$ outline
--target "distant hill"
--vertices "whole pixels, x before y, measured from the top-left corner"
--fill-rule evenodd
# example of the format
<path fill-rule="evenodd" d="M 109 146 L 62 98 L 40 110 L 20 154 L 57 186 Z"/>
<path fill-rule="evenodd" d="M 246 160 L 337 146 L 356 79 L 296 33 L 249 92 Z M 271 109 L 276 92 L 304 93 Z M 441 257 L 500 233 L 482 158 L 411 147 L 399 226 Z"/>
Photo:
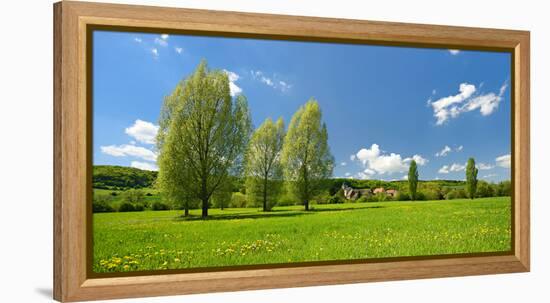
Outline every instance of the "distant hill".
<path fill-rule="evenodd" d="M 93 188 L 108 189 L 116 189 L 123 190 L 133 188 L 140 188 L 151 187 L 157 178 L 158 172 L 154 171 L 148 171 L 130 167 L 103 165 L 93 166 L 93 181 L 92 179 Z M 332 195 L 338 191 L 343 183 L 354 188 L 372 188 L 381 187 L 393 189 L 404 190 L 407 188 L 408 184 L 406 180 L 398 181 L 366 180 L 343 178 L 333 178 L 326 181 L 325 187 L 329 192 Z M 441 187 L 454 188 L 461 188 L 465 185 L 465 181 L 443 180 L 431 180 L 427 181 L 419 181 L 419 184 L 426 186 L 433 185 L 437 185 Z M 238 191 L 243 186 L 242 181 L 237 179 L 234 191 Z"/>
<path fill-rule="evenodd" d="M 151 187 L 155 181 L 158 173 L 154 171 L 148 171 L 130 167 L 103 165 L 96 166 L 93 166 L 92 188 L 109 189 L 119 189 L 121 190 L 133 188 L 140 188 Z"/>

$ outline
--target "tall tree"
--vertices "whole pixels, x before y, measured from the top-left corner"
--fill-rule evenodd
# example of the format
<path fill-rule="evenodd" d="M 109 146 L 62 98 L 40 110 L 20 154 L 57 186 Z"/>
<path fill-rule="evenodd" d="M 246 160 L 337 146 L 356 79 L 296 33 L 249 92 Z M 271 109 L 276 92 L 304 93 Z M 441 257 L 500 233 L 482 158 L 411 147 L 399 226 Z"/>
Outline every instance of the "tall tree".
<path fill-rule="evenodd" d="M 174 161 L 180 161 L 178 165 L 184 172 L 169 174 L 159 180 L 166 183 L 161 188 L 181 185 L 189 196 L 194 199 L 201 200 L 202 217 L 207 217 L 211 197 L 230 174 L 238 174 L 242 165 L 242 156 L 249 138 L 251 130 L 251 121 L 246 98 L 240 94 L 233 100 L 230 95 L 229 82 L 227 74 L 220 70 L 209 70 L 205 61 L 202 61 L 192 75 L 183 81 L 173 92 L 173 99 L 165 103 L 165 108 L 161 112 L 160 134 L 157 139 L 160 153 L 159 160 L 159 175 L 168 166 Z"/>
<path fill-rule="evenodd" d="M 474 158 L 469 158 L 467 163 L 466 170 L 466 187 L 468 195 L 470 199 L 474 199 L 475 197 L 477 186 L 478 181 L 477 178 L 478 170 L 476 167 Z"/>
<path fill-rule="evenodd" d="M 160 112 L 159 123 L 159 130 L 156 137 L 156 144 L 159 155 L 157 161 L 159 168 L 158 180 L 156 184 L 163 194 L 163 198 L 165 199 L 176 208 L 184 208 L 184 216 L 189 216 L 189 208 L 197 206 L 197 200 L 192 193 L 197 185 L 191 177 L 189 167 L 186 162 L 188 161 L 183 150 L 181 149 L 184 145 L 180 136 L 168 136 L 168 132 L 176 109 L 179 104 L 185 83 L 179 83 L 171 94 L 165 98 Z M 165 144 L 168 139 L 169 143 Z"/>
<path fill-rule="evenodd" d="M 416 200 L 417 187 L 418 183 L 418 175 L 417 165 L 415 160 L 411 160 L 408 174 L 409 194 L 412 201 Z"/>
<path fill-rule="evenodd" d="M 280 192 L 283 176 L 281 164 L 281 152 L 284 140 L 285 133 L 283 120 L 280 117 L 275 124 L 269 117 L 253 134 L 248 145 L 246 156 L 246 165 L 245 169 L 246 175 L 246 184 L 247 196 L 254 205 L 262 204 L 263 211 L 269 211 L 276 204 L 276 200 Z"/>
<path fill-rule="evenodd" d="M 315 99 L 311 98 L 305 105 L 299 108 L 292 118 L 284 142 L 282 152 L 282 163 L 284 171 L 284 175 L 290 190 L 305 206 L 305 210 L 309 210 L 309 203 L 313 197 L 319 193 L 324 180 L 328 179 L 332 174 L 334 161 L 329 149 L 328 140 L 328 134 L 326 124 L 322 122 L 322 115 L 320 107 L 318 103 Z"/>

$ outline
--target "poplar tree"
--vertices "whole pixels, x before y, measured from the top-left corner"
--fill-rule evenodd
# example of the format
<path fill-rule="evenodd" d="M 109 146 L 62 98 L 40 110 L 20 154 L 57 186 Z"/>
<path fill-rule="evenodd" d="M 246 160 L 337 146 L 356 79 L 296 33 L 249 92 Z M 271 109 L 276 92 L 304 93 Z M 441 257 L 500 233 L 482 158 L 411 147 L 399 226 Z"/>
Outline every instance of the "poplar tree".
<path fill-rule="evenodd" d="M 469 158 L 467 163 L 466 170 L 466 187 L 468 195 L 470 199 L 474 199 L 475 197 L 477 186 L 478 181 L 477 178 L 478 170 L 476 167 L 474 158 Z"/>
<path fill-rule="evenodd" d="M 418 174 L 417 165 L 415 160 L 411 160 L 408 174 L 409 194 L 412 201 L 416 200 L 417 187 L 418 183 Z"/>

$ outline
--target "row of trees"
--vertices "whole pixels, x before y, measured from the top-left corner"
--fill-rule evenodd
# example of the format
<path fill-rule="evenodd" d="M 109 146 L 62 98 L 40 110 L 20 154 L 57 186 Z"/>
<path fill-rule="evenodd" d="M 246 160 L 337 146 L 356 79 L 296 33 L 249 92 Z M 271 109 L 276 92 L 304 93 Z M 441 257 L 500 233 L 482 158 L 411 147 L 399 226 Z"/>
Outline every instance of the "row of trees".
<path fill-rule="evenodd" d="M 319 191 L 323 181 L 331 176 L 333 167 L 333 159 L 329 149 L 326 125 L 322 121 L 321 109 L 315 100 L 311 99 L 294 114 L 286 132 L 282 118 L 275 122 L 268 119 L 254 132 L 246 98 L 242 94 L 233 99 L 230 94 L 229 81 L 225 72 L 218 70 L 209 70 L 205 61 L 202 61 L 193 74 L 178 84 L 172 93 L 166 97 L 161 110 L 157 140 L 159 172 L 158 184 L 164 196 L 173 203 L 182 204 L 186 215 L 194 202 L 199 201 L 203 217 L 207 217 L 211 199 L 223 208 L 224 201 L 228 201 L 232 191 L 231 181 L 236 177 L 245 177 L 249 197 L 261 203 L 265 211 L 270 210 L 284 184 L 304 205 L 305 209 L 309 210 L 309 203 Z"/>
<path fill-rule="evenodd" d="M 474 158 L 469 158 L 466 167 L 465 171 L 466 177 L 466 191 L 468 198 L 473 199 L 475 198 L 477 193 L 478 179 L 477 180 L 478 169 L 476 167 Z M 412 160 L 410 163 L 409 170 L 408 174 L 409 194 L 411 200 L 415 201 L 417 196 L 418 178 L 419 174 L 418 171 L 416 161 Z"/>

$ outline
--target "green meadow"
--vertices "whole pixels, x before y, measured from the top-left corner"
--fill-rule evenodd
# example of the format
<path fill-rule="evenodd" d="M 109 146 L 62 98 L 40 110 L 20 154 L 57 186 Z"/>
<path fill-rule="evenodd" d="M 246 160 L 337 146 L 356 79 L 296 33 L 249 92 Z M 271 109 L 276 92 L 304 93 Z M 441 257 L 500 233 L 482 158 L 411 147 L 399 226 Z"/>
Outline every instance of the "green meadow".
<path fill-rule="evenodd" d="M 211 209 L 208 217 L 203 220 L 199 209 L 192 209 L 189 217 L 182 217 L 182 210 L 105 213 L 93 213 L 93 272 L 116 272 L 167 269 L 175 269 L 298 262 L 454 254 L 507 251 L 511 249 L 511 197 L 492 197 L 487 198 L 405 202 L 379 202 L 312 205 L 312 210 L 304 211 L 302 206 L 275 206 L 271 212 L 263 212 L 257 208 L 243 208 Z"/>

